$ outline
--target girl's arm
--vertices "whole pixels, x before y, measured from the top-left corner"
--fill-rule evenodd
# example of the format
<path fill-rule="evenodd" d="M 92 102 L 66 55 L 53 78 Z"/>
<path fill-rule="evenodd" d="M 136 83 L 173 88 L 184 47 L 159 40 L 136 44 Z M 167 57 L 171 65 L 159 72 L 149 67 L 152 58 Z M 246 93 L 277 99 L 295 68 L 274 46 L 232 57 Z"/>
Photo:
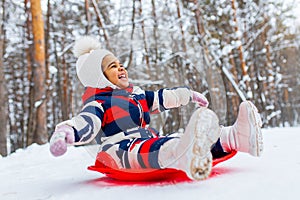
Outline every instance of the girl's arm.
<path fill-rule="evenodd" d="M 148 105 L 152 112 L 158 111 L 159 112 L 172 108 L 176 108 L 181 106 L 186 105 L 191 101 L 198 104 L 199 106 L 204 107 L 208 107 L 209 102 L 208 101 L 204 95 L 198 92 L 191 90 L 187 87 L 175 87 L 177 88 L 165 89 L 161 89 L 155 92 L 151 91 L 147 91 L 145 92 Z"/>
<path fill-rule="evenodd" d="M 157 91 L 147 91 L 145 92 L 148 105 L 152 112 L 158 111 L 159 112 L 172 108 L 181 107 L 179 106 L 187 105 L 191 100 L 192 91 L 187 87 L 177 87 L 175 88 L 165 89 L 161 89 Z"/>
<path fill-rule="evenodd" d="M 67 125 L 73 128 L 74 132 L 75 140 L 74 145 L 80 145 L 88 143 L 92 141 L 100 131 L 103 118 L 104 112 L 103 108 L 101 104 L 95 101 L 92 101 L 84 106 L 79 114 L 71 119 L 60 123 L 56 126 L 56 131 L 60 126 Z"/>

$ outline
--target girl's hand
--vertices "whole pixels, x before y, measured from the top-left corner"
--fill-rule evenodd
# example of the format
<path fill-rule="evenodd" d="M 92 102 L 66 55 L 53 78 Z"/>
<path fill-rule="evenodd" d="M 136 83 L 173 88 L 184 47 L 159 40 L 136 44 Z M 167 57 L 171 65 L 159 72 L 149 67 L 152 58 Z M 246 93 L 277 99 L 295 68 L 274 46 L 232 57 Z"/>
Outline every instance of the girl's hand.
<path fill-rule="evenodd" d="M 74 132 L 73 128 L 67 125 L 62 125 L 58 127 L 57 127 L 50 140 L 50 152 L 51 152 L 53 156 L 60 156 L 64 154 L 67 150 L 67 144 L 73 144 L 75 140 Z"/>
<path fill-rule="evenodd" d="M 192 102 L 197 103 L 199 106 L 204 107 L 208 107 L 209 103 L 207 99 L 204 95 L 200 93 L 195 91 L 191 91 L 191 96 Z"/>

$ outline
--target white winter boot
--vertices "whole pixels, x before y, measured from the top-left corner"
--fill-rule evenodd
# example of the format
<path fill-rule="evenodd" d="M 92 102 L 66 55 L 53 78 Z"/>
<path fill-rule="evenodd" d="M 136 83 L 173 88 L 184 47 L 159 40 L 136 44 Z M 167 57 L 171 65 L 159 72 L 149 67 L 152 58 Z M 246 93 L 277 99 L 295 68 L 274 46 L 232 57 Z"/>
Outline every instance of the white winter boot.
<path fill-rule="evenodd" d="M 251 155 L 256 157 L 261 156 L 263 149 L 263 141 L 261 129 L 262 123 L 260 116 L 257 109 L 254 104 L 249 101 L 245 101 L 240 104 L 238 116 L 236 121 L 233 126 L 226 127 L 222 127 L 221 132 L 220 140 L 222 147 L 225 152 L 230 152 L 233 150 L 249 153 Z"/>
<path fill-rule="evenodd" d="M 167 143 L 162 146 L 159 152 L 159 160 L 161 168 L 173 168 L 181 170 L 185 172 L 190 179 L 195 180 L 201 180 L 206 178 L 210 175 L 212 167 L 212 163 L 211 146 L 216 142 L 219 137 L 220 129 L 219 122 L 218 118 L 214 112 L 206 108 L 203 107 L 196 110 L 191 117 L 190 121 L 185 130 L 184 134 L 179 138 L 175 140 L 171 140 L 169 144 Z"/>

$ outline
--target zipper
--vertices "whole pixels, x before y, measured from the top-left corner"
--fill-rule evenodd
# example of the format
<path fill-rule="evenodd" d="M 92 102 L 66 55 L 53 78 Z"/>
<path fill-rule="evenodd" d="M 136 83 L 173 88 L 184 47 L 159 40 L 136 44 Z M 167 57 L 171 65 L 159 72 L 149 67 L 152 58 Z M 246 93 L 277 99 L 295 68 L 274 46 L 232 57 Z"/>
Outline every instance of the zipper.
<path fill-rule="evenodd" d="M 139 102 L 134 96 L 130 95 L 132 99 L 136 102 L 139 110 L 140 116 L 140 127 L 145 128 L 143 127 L 144 119 L 144 114 L 142 106 Z"/>

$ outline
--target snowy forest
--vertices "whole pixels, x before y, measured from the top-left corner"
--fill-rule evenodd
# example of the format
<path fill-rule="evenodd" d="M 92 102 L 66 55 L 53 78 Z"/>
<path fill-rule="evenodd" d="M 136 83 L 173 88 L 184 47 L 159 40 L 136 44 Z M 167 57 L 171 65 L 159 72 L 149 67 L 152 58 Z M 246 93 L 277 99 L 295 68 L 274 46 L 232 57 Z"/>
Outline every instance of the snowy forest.
<path fill-rule="evenodd" d="M 283 0 L 135 0 L 18 0 L 12 1 L 0 0 L 0 102 L 0 155 L 5 156 L 20 148 L 24 148 L 34 143 L 41 144 L 47 143 L 57 123 L 70 118 L 78 113 L 82 107 L 81 96 L 85 90 L 77 78 L 75 66 L 76 61 L 72 49 L 75 39 L 85 35 L 93 35 L 101 41 L 103 47 L 113 52 L 127 68 L 131 83 L 150 90 L 168 87 L 187 86 L 204 94 L 210 100 L 209 108 L 215 111 L 220 119 L 220 123 L 226 125 L 234 123 L 240 102 L 247 99 L 253 101 L 260 111 L 264 127 L 295 126 L 300 124 L 300 23 L 296 21 L 295 10 L 296 5 L 293 0 L 289 3 Z M 165 112 L 152 118 L 151 125 L 165 134 L 184 129 L 195 106 L 191 105 Z"/>

